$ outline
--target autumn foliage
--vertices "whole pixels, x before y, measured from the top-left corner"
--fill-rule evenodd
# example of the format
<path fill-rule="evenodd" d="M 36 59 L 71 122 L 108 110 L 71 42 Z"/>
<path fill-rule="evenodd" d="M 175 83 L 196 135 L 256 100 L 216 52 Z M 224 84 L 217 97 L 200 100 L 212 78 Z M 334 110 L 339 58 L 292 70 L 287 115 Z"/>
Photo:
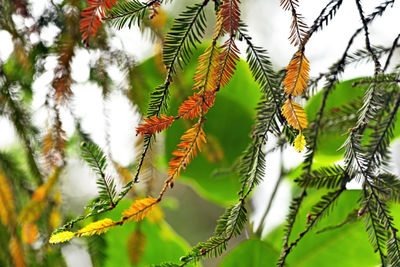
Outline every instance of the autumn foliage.
<path fill-rule="evenodd" d="M 292 99 L 292 96 L 300 96 L 307 87 L 307 83 L 309 82 L 309 70 L 310 72 L 309 62 L 304 53 L 305 47 L 307 40 L 307 26 L 303 21 L 303 17 L 296 11 L 299 5 L 297 0 L 281 0 L 281 5 L 284 10 L 291 11 L 292 15 L 292 21 L 289 39 L 291 44 L 298 47 L 298 52 L 296 52 L 286 69 L 287 71 L 283 84 L 285 88 L 285 92 L 288 97 L 285 103 L 282 107 L 282 113 L 290 126 L 300 131 L 297 137 L 296 136 L 295 149 L 299 152 L 303 150 L 306 143 L 303 133 L 303 129 L 307 127 L 308 123 L 306 113 L 302 107 Z"/>
<path fill-rule="evenodd" d="M 89 46 L 89 40 L 90 36 L 95 36 L 99 28 L 101 27 L 102 23 L 101 19 L 105 16 L 106 9 L 111 9 L 113 5 L 115 5 L 117 1 L 115 0 L 87 0 L 88 7 L 83 10 L 81 14 L 82 18 L 80 22 L 80 29 L 82 36 L 82 42 L 87 46 Z"/>

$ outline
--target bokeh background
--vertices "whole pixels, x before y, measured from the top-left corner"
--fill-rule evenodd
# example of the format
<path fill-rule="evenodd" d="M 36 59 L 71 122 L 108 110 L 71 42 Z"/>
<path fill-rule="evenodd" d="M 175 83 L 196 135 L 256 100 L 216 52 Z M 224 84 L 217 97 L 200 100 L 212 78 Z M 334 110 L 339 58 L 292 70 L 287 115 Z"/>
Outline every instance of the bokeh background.
<path fill-rule="evenodd" d="M 108 25 L 103 29 L 107 44 L 96 41 L 95 48 L 87 49 L 80 45 L 76 45 L 71 63 L 72 95 L 69 105 L 60 108 L 60 119 L 68 141 L 67 150 L 67 164 L 59 180 L 59 189 L 62 200 L 60 209 L 64 219 L 82 215 L 86 204 L 97 195 L 96 177 L 79 156 L 76 125 L 78 120 L 83 132 L 87 133 L 93 141 L 100 145 L 116 164 L 110 164 L 110 170 L 121 186 L 135 169 L 135 161 L 140 149 L 141 140 L 136 134 L 136 128 L 147 108 L 148 94 L 164 80 L 164 71 L 160 61 L 161 41 L 173 20 L 187 6 L 197 1 L 175 1 L 170 4 L 163 5 L 159 15 L 143 30 L 135 26 L 118 30 Z M 205 129 L 208 136 L 208 144 L 203 154 L 195 159 L 163 201 L 157 223 L 145 221 L 139 228 L 146 234 L 146 251 L 139 255 L 138 266 L 180 258 L 189 248 L 211 236 L 218 218 L 223 212 L 226 205 L 234 203 L 239 186 L 238 178 L 230 170 L 240 153 L 245 149 L 256 113 L 255 107 L 259 97 L 258 89 L 243 60 L 230 83 L 219 95 L 215 108 L 210 112 Z M 22 36 L 25 53 L 29 54 L 39 44 L 47 49 L 35 63 L 33 69 L 28 70 L 13 62 L 19 52 L 16 48 L 16 37 L 0 26 L 0 55 L 3 71 L 20 79 L 29 78 L 27 88 L 18 93 L 28 107 L 32 117 L 32 123 L 38 130 L 38 147 L 51 122 L 47 105 L 48 95 L 52 88 L 58 56 L 55 49 L 63 28 L 53 16 L 60 16 L 57 12 L 67 12 L 68 4 L 60 0 L 46 1 L 27 1 L 28 16 L 15 14 L 10 17 L 18 33 L 26 33 Z M 292 197 L 292 183 L 303 157 L 303 153 L 296 153 L 293 148 L 286 146 L 268 153 L 266 177 L 254 193 L 248 208 L 251 214 L 248 227 L 242 236 L 230 242 L 229 249 L 257 234 L 270 243 L 279 244 L 280 235 L 276 233 L 283 223 L 289 202 Z M 267 49 L 276 70 L 285 68 L 296 49 L 288 43 L 290 14 L 281 9 L 277 0 L 249 0 L 242 3 L 243 19 L 249 26 L 249 32 L 255 43 Z M 307 46 L 307 54 L 311 64 L 311 76 L 315 77 L 324 72 L 341 56 L 350 37 L 361 24 L 354 1 L 345 1 L 337 15 L 323 31 L 314 35 Z M 165 176 L 167 163 L 180 135 L 188 125 L 177 123 L 165 134 L 159 135 L 151 154 L 152 162 L 136 187 L 138 194 L 157 194 Z M 105 266 L 129 266 L 132 262 L 129 239 L 138 228 L 132 224 L 111 231 L 105 235 L 104 258 Z M 370 27 L 373 45 L 390 46 L 398 32 L 400 6 L 398 2 Z M 177 110 L 178 104 L 191 93 L 192 76 L 196 65 L 196 58 L 206 46 L 200 46 L 184 72 L 180 74 L 172 90 L 171 113 Z M 67 266 L 94 266 L 86 240 L 76 239 L 60 247 Z M 21 142 L 12 122 L 7 116 L 0 116 L 0 149 L 24 160 Z M 329 0 L 318 1 L 302 0 L 299 9 L 309 26 Z M 346 80 L 373 74 L 373 63 L 349 65 L 341 79 Z M 325 249 L 320 251 L 304 252 L 304 261 L 294 266 L 314 266 L 318 260 L 318 253 L 329 254 Z M 319 158 L 328 162 L 340 161 L 340 154 L 329 153 Z M 236 265 L 228 259 L 221 266 L 274 266 L 273 262 L 251 265 Z M 366 15 L 371 13 L 378 1 L 363 1 Z M 398 145 L 393 143 L 394 160 L 392 168 L 399 166 Z M 209 26 L 214 24 L 213 9 L 212 4 L 206 9 Z M 38 250 L 46 241 L 43 235 L 33 243 L 33 251 Z M 223 257 L 204 261 L 203 266 L 217 266 Z M 137 195 L 133 195 L 109 216 L 115 216 Z M 364 39 L 361 34 L 355 41 L 354 47 L 364 48 Z M 124 51 L 121 61 L 110 59 L 116 51 Z M 28 31 L 41 20 L 47 20 L 44 27 Z M 266 151 L 275 147 L 278 141 L 271 137 Z M 252 260 L 254 252 L 249 242 L 249 254 L 244 255 L 247 260 Z M 125 178 L 115 166 L 119 166 L 130 172 Z M 80 7 L 85 6 L 83 1 L 70 1 Z M 204 41 L 209 40 L 212 33 L 210 26 Z M 245 43 L 239 43 L 241 51 L 245 55 Z M 2 0 L 4 5 L 2 12 L 6 12 L 6 2 L 14 2 Z M 100 82 L 105 76 L 107 80 L 106 86 Z M 395 52 L 393 63 L 400 57 Z M 348 186 L 357 190 L 357 183 Z M 366 243 L 365 251 L 373 250 Z M 275 251 L 280 245 L 270 245 Z M 355 196 L 349 195 L 349 199 L 356 200 Z"/>

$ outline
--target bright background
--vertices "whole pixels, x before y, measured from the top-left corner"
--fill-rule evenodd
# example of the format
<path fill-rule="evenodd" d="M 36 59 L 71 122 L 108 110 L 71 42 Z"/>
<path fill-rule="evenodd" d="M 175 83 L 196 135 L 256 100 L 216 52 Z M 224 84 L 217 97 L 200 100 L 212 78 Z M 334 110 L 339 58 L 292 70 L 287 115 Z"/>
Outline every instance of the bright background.
<path fill-rule="evenodd" d="M 74 113 L 82 119 L 82 126 L 101 147 L 106 147 L 106 131 L 110 137 L 110 150 L 112 157 L 123 166 L 133 162 L 138 151 L 134 150 L 137 139 L 134 131 L 142 117 L 123 95 L 120 90 L 114 90 L 107 100 L 103 102 L 100 88 L 93 83 L 87 82 L 89 75 L 89 63 L 102 55 L 79 48 L 72 62 L 72 77 L 75 82 L 72 88 Z M 289 28 L 291 21 L 289 12 L 282 11 L 278 0 L 251 0 L 243 2 L 243 20 L 247 22 L 254 42 L 266 48 L 276 69 L 280 69 L 287 65 L 296 49 L 288 43 Z M 307 56 L 311 63 L 311 76 L 315 77 L 321 72 L 327 71 L 328 67 L 341 56 L 349 38 L 361 24 L 354 0 L 344 2 L 337 15 L 324 31 L 316 33 L 307 45 Z M 284 149 L 282 159 L 277 151 L 267 155 L 267 173 L 263 183 L 259 185 L 252 197 L 252 214 L 251 219 L 256 229 L 266 208 L 275 184 L 280 174 L 281 163 L 286 171 L 297 166 L 303 159 L 303 153 L 297 153 L 291 147 Z M 63 195 L 70 203 L 76 213 L 91 199 L 96 196 L 95 178 L 90 171 L 79 159 L 69 161 L 68 168 L 68 177 L 62 180 Z M 139 62 L 143 61 L 153 56 L 156 49 L 149 38 L 143 37 L 139 29 L 134 28 L 121 30 L 109 29 L 116 33 L 112 41 L 112 46 L 125 50 Z M 54 68 L 57 63 L 55 56 L 49 56 L 44 63 L 46 72 L 37 77 L 33 85 L 34 97 L 32 104 L 35 125 L 42 129 L 46 126 L 46 111 L 42 108 L 54 74 Z M 383 18 L 378 18 L 370 28 L 372 44 L 389 46 L 398 32 L 400 6 L 397 2 L 394 7 L 387 11 Z M 283 181 L 279 187 L 277 194 L 263 228 L 266 234 L 283 222 L 291 196 L 291 187 L 288 181 Z M 206 218 L 206 229 L 200 238 L 207 238 L 214 228 L 215 220 L 222 211 L 221 207 L 202 199 L 188 185 L 179 185 L 174 194 L 178 201 L 180 195 L 195 195 L 193 202 L 206 208 L 212 215 Z M 90 258 L 83 248 L 82 242 L 76 240 L 63 248 L 63 252 L 67 257 L 69 266 L 90 266 Z M 309 26 L 313 20 L 329 1 L 325 0 L 318 1 L 304 0 L 300 2 L 300 12 Z M 0 118 L 0 149 L 6 149 L 13 146 L 18 140 L 11 123 L 5 118 Z M 349 66 L 342 78 L 343 80 L 373 74 L 373 64 Z M 12 38 L 6 31 L 0 30 L 0 59 L 5 62 L 13 50 Z M 39 40 L 52 44 L 60 30 L 54 25 L 49 25 L 39 36 L 35 35 L 29 36 L 33 44 Z M 74 122 L 68 111 L 60 110 L 64 129 L 70 137 L 74 131 Z M 47 6 L 52 4 L 48 1 L 31 1 L 33 7 L 31 11 L 35 18 L 39 17 Z M 108 70 L 116 88 L 123 83 L 124 74 L 116 68 L 109 68 Z M 177 4 L 167 5 L 165 9 L 168 14 L 175 15 L 184 7 L 176 0 Z M 192 246 L 203 239 L 190 238 L 189 233 L 174 227 L 175 231 L 182 235 Z M 369 14 L 378 1 L 363 1 L 365 14 Z M 32 21 L 15 17 L 15 24 L 29 26 Z M 360 34 L 353 47 L 364 47 L 364 36 Z M 173 225 L 177 223 L 167 214 L 167 220 Z M 399 156 L 398 149 L 393 148 L 395 160 Z M 245 55 L 244 44 L 240 43 L 241 50 Z M 395 53 L 393 61 L 399 60 L 399 56 Z M 185 1 L 184 5 L 196 1 Z M 357 188 L 358 184 L 352 184 L 351 187 Z"/>

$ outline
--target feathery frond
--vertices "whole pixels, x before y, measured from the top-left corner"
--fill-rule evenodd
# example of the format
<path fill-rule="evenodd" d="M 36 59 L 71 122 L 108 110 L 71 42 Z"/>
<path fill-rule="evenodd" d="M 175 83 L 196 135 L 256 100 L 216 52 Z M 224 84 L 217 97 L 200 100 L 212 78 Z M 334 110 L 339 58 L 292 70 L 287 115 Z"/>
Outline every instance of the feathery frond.
<path fill-rule="evenodd" d="M 206 26 L 206 19 L 204 11 L 205 6 L 208 4 L 209 0 L 205 0 L 202 4 L 197 4 L 193 6 L 190 6 L 175 19 L 174 23 L 165 38 L 163 49 L 163 62 L 167 68 L 172 70 L 175 74 L 175 66 L 177 65 L 182 69 L 184 65 L 188 63 L 192 53 L 192 49 L 196 49 L 197 44 L 199 43 L 205 32 Z"/>
<path fill-rule="evenodd" d="M 65 35 L 60 38 L 59 43 L 59 51 L 58 64 L 54 71 L 54 78 L 52 82 L 52 86 L 54 90 L 53 96 L 57 103 L 61 104 L 65 104 L 68 100 L 72 94 L 71 87 L 72 82 L 71 71 L 71 65 L 72 59 L 75 55 L 74 51 L 77 44 L 77 42 L 72 35 Z"/>
<path fill-rule="evenodd" d="M 207 47 L 203 54 L 199 56 L 198 61 L 198 66 L 195 73 L 193 78 L 194 82 L 193 90 L 199 90 L 212 91 L 216 89 L 215 86 L 217 84 L 216 79 L 217 75 L 217 71 L 219 68 L 219 62 L 221 51 L 214 43 Z"/>
<path fill-rule="evenodd" d="M 303 43 L 307 35 L 307 25 L 303 22 L 304 18 L 298 13 L 296 9 L 298 8 L 299 4 L 298 5 L 298 0 L 281 0 L 280 4 L 284 10 L 289 11 L 291 11 L 292 15 L 292 21 L 289 40 L 291 41 L 289 42 L 295 46 L 296 46 Z"/>
<path fill-rule="evenodd" d="M 319 189 L 320 188 L 324 188 L 331 189 L 340 187 L 346 185 L 343 183 L 349 179 L 344 169 L 338 165 L 333 165 L 335 166 L 323 167 L 312 171 L 309 175 L 306 173 L 299 178 L 295 180 L 299 185 L 299 186 L 307 188 L 307 187 L 311 187 Z"/>
<path fill-rule="evenodd" d="M 261 144 L 256 140 L 249 145 L 247 149 L 243 154 L 240 160 L 238 171 L 240 176 L 242 177 L 241 180 L 242 187 L 239 194 L 244 196 L 250 193 L 254 187 L 262 181 L 264 177 L 265 171 L 265 155 L 261 149 Z"/>
<path fill-rule="evenodd" d="M 86 142 L 81 144 L 82 153 L 82 157 L 95 172 L 96 174 L 100 175 L 104 175 L 107 167 L 107 160 L 105 155 L 101 148 L 95 144 L 90 142 Z"/>
<path fill-rule="evenodd" d="M 53 234 L 50 238 L 49 243 L 53 244 L 66 242 L 68 241 L 75 236 L 75 233 L 68 231 L 63 231 L 65 232 L 60 232 L 56 234 Z"/>
<path fill-rule="evenodd" d="M 128 1 L 121 1 L 116 4 L 113 8 L 108 11 L 107 16 L 102 17 L 106 21 L 111 21 L 113 25 L 118 29 L 123 28 L 127 24 L 130 29 L 135 23 L 139 26 L 141 22 L 144 18 L 149 8 L 153 5 L 158 2 L 158 0 L 154 0 L 143 3 L 137 0 L 132 0 Z"/>
<path fill-rule="evenodd" d="M 281 94 L 277 80 L 277 76 L 272 67 L 272 64 L 266 50 L 260 47 L 254 45 L 251 41 L 251 37 L 247 33 L 246 25 L 242 25 L 238 32 L 240 38 L 244 38 L 248 46 L 246 50 L 246 59 L 249 65 L 249 68 L 255 81 L 259 84 L 261 91 L 266 94 L 266 98 L 272 95 L 275 103 L 277 103 L 277 107 L 281 107 L 282 98 Z"/>
<path fill-rule="evenodd" d="M 123 220 L 129 220 L 133 219 L 137 222 L 143 220 L 144 217 L 148 216 L 154 207 L 159 201 L 158 199 L 155 199 L 151 197 L 147 197 L 149 198 L 140 199 L 135 201 L 128 209 L 123 212 Z"/>
<path fill-rule="evenodd" d="M 169 184 L 171 184 L 180 174 L 182 167 L 184 170 L 190 162 L 192 158 L 197 156 L 197 149 L 201 151 L 202 144 L 206 142 L 205 134 L 202 127 L 203 125 L 203 121 L 200 121 L 194 125 L 182 135 L 180 144 L 178 144 L 178 149 L 171 154 L 175 157 L 170 160 L 168 170 Z"/>
<path fill-rule="evenodd" d="M 109 202 L 112 207 L 115 203 L 114 202 L 117 192 L 114 180 L 111 176 L 106 174 L 107 162 L 106 156 L 100 147 L 95 144 L 90 142 L 86 142 L 81 145 L 82 153 L 82 157 L 88 164 L 96 173 L 100 177 L 97 179 L 97 183 L 99 191 L 99 195 L 101 200 Z"/>
<path fill-rule="evenodd" d="M 298 51 L 295 55 L 288 66 L 286 67 L 287 71 L 283 84 L 285 87 L 285 92 L 289 95 L 297 96 L 302 94 L 307 85 L 309 81 L 309 73 L 310 69 L 308 60 L 305 56 L 303 51 Z"/>
<path fill-rule="evenodd" d="M 139 126 L 136 130 L 137 134 L 143 135 L 147 134 L 148 135 L 152 135 L 156 133 L 158 133 L 170 127 L 172 124 L 177 118 L 177 117 L 170 116 L 166 116 L 161 114 L 161 117 L 150 117 L 146 119 L 147 118 L 144 119 L 145 123 L 139 124 Z"/>
<path fill-rule="evenodd" d="M 369 198 L 365 208 L 366 210 L 366 214 L 364 222 L 366 226 L 366 229 L 368 233 L 369 239 L 375 251 L 378 251 L 380 255 L 382 266 L 386 261 L 386 256 L 384 250 L 387 238 L 385 229 L 377 213 L 378 206 L 374 199 Z"/>
<path fill-rule="evenodd" d="M 215 235 L 220 236 L 225 236 L 227 237 L 240 235 L 243 229 L 244 225 L 247 221 L 247 212 L 242 202 L 238 202 L 237 204 L 233 205 L 226 209 L 225 213 L 221 216 L 217 223 L 217 226 L 215 230 Z"/>
<path fill-rule="evenodd" d="M 215 90 L 211 91 L 205 91 L 201 93 L 197 93 L 195 92 L 193 96 L 189 96 L 189 99 L 184 101 L 179 108 L 178 112 L 178 116 L 183 118 L 184 119 L 191 119 L 191 120 L 200 116 L 202 112 L 207 113 L 208 109 L 214 105 L 215 98 L 216 92 Z"/>
<path fill-rule="evenodd" d="M 227 245 L 227 241 L 225 237 L 221 236 L 213 236 L 206 241 L 198 244 L 190 251 L 188 255 L 181 257 L 181 261 L 185 263 L 191 262 L 194 261 L 199 261 L 201 258 L 206 257 L 217 257 L 221 255 L 226 249 Z"/>
<path fill-rule="evenodd" d="M 163 84 L 154 89 L 150 96 L 150 101 L 146 116 L 149 118 L 150 117 L 156 117 L 160 115 L 160 113 L 164 113 L 167 111 L 168 107 L 169 89 L 170 81 L 165 81 L 167 82 Z"/>
<path fill-rule="evenodd" d="M 239 29 L 240 17 L 240 11 L 239 6 L 240 0 L 223 0 L 222 3 L 219 8 L 218 19 L 221 19 L 221 25 L 224 31 L 232 35 Z"/>
<path fill-rule="evenodd" d="M 82 237 L 83 236 L 91 236 L 96 234 L 98 235 L 102 234 L 106 232 L 112 227 L 116 225 L 116 222 L 108 218 L 97 221 L 93 222 L 92 222 L 76 232 L 76 236 Z"/>
<path fill-rule="evenodd" d="M 357 124 L 360 125 L 364 125 L 375 119 L 379 111 L 382 107 L 384 102 L 384 97 L 383 99 L 384 92 L 381 86 L 377 85 L 371 85 L 365 94 L 363 100 L 363 105 L 360 110 L 359 112 L 359 116 Z"/>
<path fill-rule="evenodd" d="M 282 107 L 282 113 L 286 119 L 289 125 L 290 125 L 294 128 L 300 130 L 307 128 L 308 124 L 307 117 L 305 110 L 300 105 L 290 98 L 288 98 Z"/>
<path fill-rule="evenodd" d="M 102 23 L 101 20 L 104 16 L 107 9 L 111 9 L 113 5 L 115 5 L 117 1 L 115 0 L 87 0 L 88 7 L 84 9 L 81 13 L 82 18 L 80 21 L 80 30 L 82 34 L 82 42 L 87 46 L 89 46 L 89 41 L 90 35 L 95 36 Z"/>
<path fill-rule="evenodd" d="M 240 58 L 239 55 L 240 52 L 236 45 L 234 41 L 234 36 L 232 35 L 220 48 L 221 50 L 218 61 L 218 67 L 216 71 L 214 90 L 218 91 L 221 88 L 226 86 L 232 77 L 236 68 L 236 65 Z"/>
<path fill-rule="evenodd" d="M 275 105 L 273 97 L 266 98 L 265 95 L 258 104 L 256 108 L 257 112 L 257 121 L 253 129 L 252 134 L 253 138 L 259 137 L 264 140 L 267 139 L 268 133 L 271 133 L 277 136 L 281 134 L 281 131 L 279 125 L 281 113 L 279 112 L 281 104 Z M 281 101 L 284 99 L 283 96 Z"/>

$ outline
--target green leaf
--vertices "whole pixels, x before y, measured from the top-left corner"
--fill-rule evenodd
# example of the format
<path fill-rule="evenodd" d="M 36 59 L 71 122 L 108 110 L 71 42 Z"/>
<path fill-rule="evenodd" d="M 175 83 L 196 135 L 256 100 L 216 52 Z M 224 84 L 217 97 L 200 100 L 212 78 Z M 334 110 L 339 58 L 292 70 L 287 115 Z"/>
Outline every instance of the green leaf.
<path fill-rule="evenodd" d="M 83 142 L 81 146 L 82 153 L 82 157 L 93 170 L 97 175 L 97 182 L 100 200 L 101 201 L 106 201 L 112 205 L 116 195 L 116 188 L 114 180 L 111 176 L 106 174 L 107 160 L 105 155 L 101 148 L 94 143 L 90 142 Z"/>
<path fill-rule="evenodd" d="M 193 6 L 188 6 L 174 21 L 174 23 L 165 38 L 163 50 L 163 63 L 175 73 L 177 64 L 182 69 L 185 64 L 190 61 L 192 53 L 192 48 L 195 48 L 200 43 L 206 28 L 206 19 L 204 9 L 208 2 L 205 1 L 201 4 L 197 4 Z"/>
<path fill-rule="evenodd" d="M 359 102 L 363 97 L 365 90 L 365 85 L 351 86 L 362 78 L 360 78 L 344 81 L 337 84 L 335 89 L 331 92 L 327 99 L 324 115 L 334 112 L 334 108 L 339 108 L 350 103 Z M 321 131 L 321 132 L 317 147 L 316 160 L 321 160 L 333 162 L 340 159 L 342 157 L 343 151 L 337 151 L 346 139 L 345 132 L 327 132 Z M 314 120 L 319 109 L 322 100 L 323 92 L 322 90 L 308 101 L 305 109 L 310 122 Z"/>
<path fill-rule="evenodd" d="M 313 171 L 308 175 L 303 174 L 300 178 L 296 179 L 295 181 L 299 186 L 304 187 L 309 187 L 320 188 L 324 187 L 328 189 L 337 188 L 343 184 L 348 178 L 343 168 L 339 166 L 332 166 L 324 167 Z"/>
<path fill-rule="evenodd" d="M 133 26 L 141 24 L 148 10 L 147 9 L 150 5 L 150 3 L 154 3 L 154 1 L 146 4 L 136 0 L 132 0 L 130 1 L 118 2 L 112 9 L 108 11 L 108 16 L 105 20 L 111 20 L 112 25 L 119 29 L 120 29 L 127 25 L 130 29 Z"/>
<path fill-rule="evenodd" d="M 146 219 L 139 223 L 131 222 L 127 223 L 122 226 L 115 227 L 106 234 L 104 235 L 107 243 L 106 251 L 106 259 L 104 265 L 105 267 L 124 266 L 131 266 L 128 253 L 128 242 L 129 238 L 135 229 L 139 227 L 140 231 L 144 234 L 146 239 L 144 251 L 141 261 L 136 266 L 148 266 L 154 264 L 159 264 L 163 262 L 179 262 L 179 258 L 189 250 L 189 246 L 164 220 L 160 223 L 151 223 Z M 124 200 L 119 203 L 117 207 L 109 213 L 106 216 L 116 220 L 120 218 L 122 211 L 130 206 L 130 202 Z"/>
<path fill-rule="evenodd" d="M 246 266 L 258 267 L 275 266 L 275 263 L 280 253 L 265 242 L 257 239 L 251 239 L 245 241 L 241 243 L 232 250 L 222 261 L 219 267 L 248 267 Z"/>
<path fill-rule="evenodd" d="M 335 226 L 344 222 L 350 211 L 359 206 L 358 201 L 360 194 L 360 190 L 350 190 L 342 193 L 332 211 L 319 222 L 299 243 L 288 256 L 287 261 L 288 266 L 347 266 L 375 266 L 379 265 L 379 256 L 375 254 L 368 239 L 368 235 L 363 224 L 363 217 L 357 220 L 339 227 L 330 227 L 331 229 L 317 234 L 318 230 L 325 229 L 329 226 Z M 291 241 L 295 239 L 299 233 L 305 229 L 307 220 L 307 214 L 311 211 L 311 207 L 315 204 L 326 191 L 321 190 L 315 191 L 309 190 L 308 196 L 304 202 L 293 229 Z M 280 250 L 282 245 L 282 237 L 283 235 L 282 226 L 267 235 L 265 240 L 271 243 L 275 249 Z"/>
<path fill-rule="evenodd" d="M 361 108 L 361 102 L 367 89 L 371 86 L 367 83 L 358 84 L 354 86 L 357 81 L 369 79 L 367 78 L 357 78 L 346 81 L 343 81 L 337 84 L 335 89 L 329 94 L 326 105 L 324 116 L 330 116 L 337 119 L 342 117 L 343 110 L 355 114 L 354 123 L 342 123 L 343 128 L 338 124 L 334 124 L 325 129 L 321 129 L 315 159 L 314 161 L 327 165 L 341 159 L 342 158 L 343 150 L 337 151 L 346 140 L 348 128 L 354 127 L 358 114 L 354 111 Z M 320 91 L 308 101 L 305 109 L 310 122 L 314 120 L 322 100 L 323 91 Z M 396 120 L 393 132 L 394 139 L 400 135 L 400 121 Z M 388 91 L 392 90 L 393 85 L 384 82 L 382 86 L 386 86 Z M 332 131 L 328 129 L 336 129 L 338 126 L 339 130 Z"/>

